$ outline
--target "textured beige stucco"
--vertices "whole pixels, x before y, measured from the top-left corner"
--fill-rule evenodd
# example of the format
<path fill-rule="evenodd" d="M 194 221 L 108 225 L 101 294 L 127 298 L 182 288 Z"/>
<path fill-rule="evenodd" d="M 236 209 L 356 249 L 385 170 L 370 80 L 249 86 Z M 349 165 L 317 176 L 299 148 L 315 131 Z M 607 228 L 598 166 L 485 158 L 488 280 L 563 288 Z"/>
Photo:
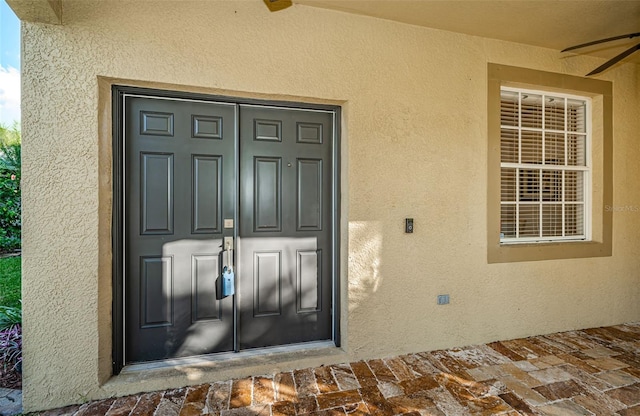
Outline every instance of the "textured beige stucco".
<path fill-rule="evenodd" d="M 19 18 L 23 21 L 57 24 L 62 24 L 62 0 L 6 0 L 9 5 Z"/>
<path fill-rule="evenodd" d="M 298 5 L 277 13 L 269 13 L 261 2 L 64 1 L 64 26 L 23 22 L 23 223 L 24 381 L 24 411 L 48 408 L 109 396 L 313 364 L 382 356 L 640 320 L 640 264 L 639 260 L 640 200 L 637 133 L 640 129 L 640 72 L 635 64 L 620 64 L 600 77 L 614 82 L 614 208 L 631 207 L 613 213 L 613 256 L 607 257 L 487 265 L 486 206 L 487 184 L 487 62 L 582 76 L 603 62 L 600 58 L 564 56 L 554 51 Z M 111 273 L 110 233 L 111 179 L 109 82 L 114 79 L 233 95 L 342 104 L 342 204 L 342 352 L 258 359 L 217 366 L 111 378 Z M 415 233 L 403 234 L 404 217 L 415 219 Z M 450 293 L 451 305 L 436 306 L 436 294 Z"/>

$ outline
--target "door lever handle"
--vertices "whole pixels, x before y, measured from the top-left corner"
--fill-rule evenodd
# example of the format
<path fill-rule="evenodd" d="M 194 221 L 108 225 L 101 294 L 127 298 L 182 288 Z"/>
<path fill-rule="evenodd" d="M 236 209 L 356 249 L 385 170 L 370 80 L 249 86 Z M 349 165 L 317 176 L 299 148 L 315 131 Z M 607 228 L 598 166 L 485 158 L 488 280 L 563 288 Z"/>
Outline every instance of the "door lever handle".
<path fill-rule="evenodd" d="M 223 264 L 222 275 L 222 297 L 230 296 L 235 294 L 235 277 L 233 269 L 233 237 L 224 237 L 223 242 L 222 260 Z"/>
<path fill-rule="evenodd" d="M 226 253 L 226 258 L 222 259 L 224 263 L 223 266 L 224 266 L 231 270 L 233 269 L 233 237 L 224 237 L 223 242 L 223 249 Z"/>

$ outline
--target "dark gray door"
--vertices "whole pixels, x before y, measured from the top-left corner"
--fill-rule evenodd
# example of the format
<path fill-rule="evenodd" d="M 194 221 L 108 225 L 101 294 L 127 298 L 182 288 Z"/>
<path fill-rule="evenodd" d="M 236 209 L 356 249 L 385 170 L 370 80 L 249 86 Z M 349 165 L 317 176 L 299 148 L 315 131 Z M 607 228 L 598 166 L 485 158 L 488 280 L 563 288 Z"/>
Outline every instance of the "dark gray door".
<path fill-rule="evenodd" d="M 223 218 L 233 218 L 235 207 L 235 105 L 229 105 L 132 97 L 127 97 L 125 103 L 125 156 L 125 204 L 126 208 L 125 225 L 125 310 L 126 362 L 135 362 L 233 350 L 233 321 L 232 298 L 216 299 L 223 234 L 232 235 L 233 231 L 224 229 Z"/>
<path fill-rule="evenodd" d="M 239 323 L 239 345 L 241 349 L 331 339 L 331 298 L 332 294 L 331 241 L 332 217 L 332 167 L 331 158 L 333 125 L 331 113 L 248 106 L 240 106 L 240 233 L 238 241 L 238 261 L 240 318 Z"/>
<path fill-rule="evenodd" d="M 137 362 L 320 340 L 332 339 L 332 234 L 334 217 L 332 187 L 333 113 L 327 111 L 299 110 L 270 107 L 129 96 L 125 100 L 125 362 Z M 235 237 L 236 296 L 222 298 L 220 288 L 223 237 Z"/>

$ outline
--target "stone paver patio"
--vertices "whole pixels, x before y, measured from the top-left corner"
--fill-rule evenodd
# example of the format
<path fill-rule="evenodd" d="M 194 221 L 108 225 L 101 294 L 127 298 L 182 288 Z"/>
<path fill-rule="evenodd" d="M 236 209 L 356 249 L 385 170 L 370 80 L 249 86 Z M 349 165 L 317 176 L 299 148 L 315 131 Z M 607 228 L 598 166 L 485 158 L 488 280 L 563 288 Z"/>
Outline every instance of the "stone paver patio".
<path fill-rule="evenodd" d="M 383 359 L 377 359 L 206 384 L 185 388 L 110 399 L 44 412 L 43 416 L 73 415 L 77 416 L 96 415 L 123 416 L 128 415 L 211 415 L 228 416 L 261 415 L 268 416 L 291 415 L 510 415 L 616 415 L 623 416 L 640 415 L 640 323 L 553 334 L 468 347 L 411 354 Z"/>
<path fill-rule="evenodd" d="M 21 407 L 22 399 L 22 391 L 13 389 L 0 388 L 0 415 L 5 416 L 13 415 L 21 413 L 22 405 Z"/>

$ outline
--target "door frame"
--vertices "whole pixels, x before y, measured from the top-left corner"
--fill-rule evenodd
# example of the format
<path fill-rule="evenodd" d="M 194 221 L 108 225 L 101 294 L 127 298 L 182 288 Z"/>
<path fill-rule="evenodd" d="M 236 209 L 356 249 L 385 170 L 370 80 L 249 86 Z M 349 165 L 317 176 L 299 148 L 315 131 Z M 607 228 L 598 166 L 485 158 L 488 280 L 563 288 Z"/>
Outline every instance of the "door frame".
<path fill-rule="evenodd" d="M 124 230 L 125 203 L 124 186 L 125 138 L 124 97 L 133 95 L 159 99 L 214 102 L 239 105 L 246 104 L 292 109 L 329 111 L 333 113 L 332 186 L 332 222 L 331 227 L 332 235 L 331 242 L 332 274 L 331 337 L 336 347 L 340 347 L 340 240 L 341 206 L 340 153 L 341 107 L 336 105 L 326 105 L 301 102 L 253 99 L 149 88 L 113 84 L 111 88 L 112 112 L 112 284 L 112 375 L 118 375 L 125 365 L 125 342 L 124 285 L 125 251 Z M 236 124 L 236 140 L 238 140 L 237 129 Z M 240 167 L 236 163 L 236 171 Z"/>

